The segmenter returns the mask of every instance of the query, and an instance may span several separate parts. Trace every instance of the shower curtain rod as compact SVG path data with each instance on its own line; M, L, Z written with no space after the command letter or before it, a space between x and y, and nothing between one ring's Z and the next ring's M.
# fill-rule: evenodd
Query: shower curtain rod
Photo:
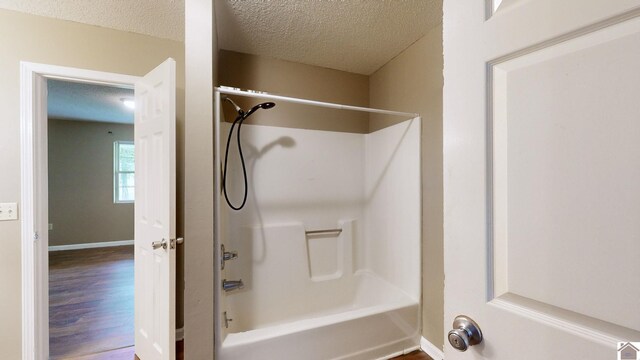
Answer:
M282 101L301 104L330 108L345 110L349 110L366 112L397 116L410 117L410 118L419 117L420 115L416 113L401 112L379 109L354 106L304 99L275 95L263 92L248 90L249 91L229 87L221 86L219 87L215 87L215 91L216 91L222 94L233 95Z

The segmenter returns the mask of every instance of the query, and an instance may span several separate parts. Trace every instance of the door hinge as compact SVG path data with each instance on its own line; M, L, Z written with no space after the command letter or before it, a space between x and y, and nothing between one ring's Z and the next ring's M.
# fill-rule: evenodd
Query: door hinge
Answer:
M35 241L39 240L39 235L37 231L35 231L34 234L33 238L34 240Z

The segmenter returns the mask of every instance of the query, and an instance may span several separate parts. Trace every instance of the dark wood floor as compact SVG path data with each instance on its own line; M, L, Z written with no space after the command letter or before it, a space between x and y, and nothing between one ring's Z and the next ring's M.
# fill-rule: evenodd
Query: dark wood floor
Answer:
M53 252L49 253L50 360L134 360L134 355L134 291L133 246L128 246L117 247ZM433 360L423 352L416 351L393 359L405 360ZM183 342L179 341L176 346L177 360L184 360Z
M392 359L412 360L433 360L432 358L425 353L419 350L415 351L405 355L394 358Z
M133 246L49 252L49 269L50 355L51 359L65 359L129 347L134 345L134 287Z
M120 349L103 353L75 358L71 360L131 360L135 357L133 347L123 349ZM422 351L414 351L412 353L394 358L391 360L434 360ZM183 341L178 341L176 347L177 355L176 360L184 360Z
M66 360L140 360L135 354L133 345L130 347L94 354L78 357L69 358ZM184 356L183 341L178 341L176 344L176 360L184 360Z

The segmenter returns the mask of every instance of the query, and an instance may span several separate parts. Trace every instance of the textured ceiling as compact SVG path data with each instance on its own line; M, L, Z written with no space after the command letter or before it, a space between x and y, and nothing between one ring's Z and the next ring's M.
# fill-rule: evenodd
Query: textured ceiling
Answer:
M121 99L125 98L130 99L134 99L134 91L130 89L100 85L54 80L48 80L48 114L50 118L118 123L127 123L132 124L134 117L134 111L125 107Z
M32 14L94 25L179 41L184 41L184 0L0 0L0 8L18 11Z
M442 0L216 0L216 15L220 48L245 53L268 56L286 60L368 75L374 72L442 21Z
M220 48L239 52L265 56L368 75L374 72L442 21L442 0L214 0L216 7L216 18ZM184 0L0 0L1 8L143 34L180 41L184 41Z

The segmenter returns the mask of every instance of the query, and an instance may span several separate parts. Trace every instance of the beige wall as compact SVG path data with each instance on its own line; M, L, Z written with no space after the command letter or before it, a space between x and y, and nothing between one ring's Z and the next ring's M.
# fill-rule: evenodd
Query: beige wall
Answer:
M49 246L125 240L134 240L134 203L114 203L114 141L134 141L134 125L97 122L49 119L48 130L49 216L49 222L53 227L49 232Z
M0 202L19 202L20 198L20 100L19 67L20 61L26 61L134 75L143 75L170 56L177 61L178 104L177 141L178 171L177 179L178 187L178 234L182 234L183 220L184 98L184 43L70 22L28 15L4 10L0 10L0 106L0 150L4 155L0 157L0 168L3 174L0 178ZM21 359L21 258L20 221L2 221L0 225L0 239L3 248L0 252L0 327L0 347L4 359ZM179 270L177 289L182 289L182 271ZM182 293L178 291L178 309L182 309Z
M368 107L368 95L369 81L368 76L265 57L220 50L219 79L220 85L263 91L275 94L335 103ZM276 101L277 111L259 111L246 121L246 124L266 124L277 126L334 131L368 133L368 114L364 113L307 106ZM246 110L262 100L235 96L229 96ZM232 105L223 104L227 121L233 120L235 115Z
M370 76L370 107L420 113L422 117L422 165L423 189L423 336L432 343L442 347L444 343L443 313L444 283L443 250L443 193L442 162L442 92L443 84L442 27L440 25ZM392 123L395 120L372 116L370 127L374 130Z
M185 358L192 360L214 358L214 325L213 300L214 286L220 284L214 281L214 255L213 239L214 227L214 210L213 203L214 187L213 168L214 164L213 135L213 87L217 82L217 40L213 0L185 0L185 9L186 101L185 105L186 119L185 135L188 140L185 147L185 241L184 246L186 262L185 263L185 317L184 321L185 351Z

